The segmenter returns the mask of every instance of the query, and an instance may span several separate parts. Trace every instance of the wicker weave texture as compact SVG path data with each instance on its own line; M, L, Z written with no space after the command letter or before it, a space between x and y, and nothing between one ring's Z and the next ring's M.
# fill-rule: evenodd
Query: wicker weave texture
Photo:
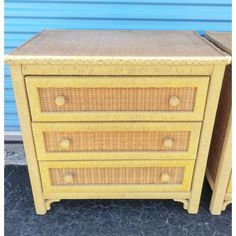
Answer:
M71 184L161 184L161 175L166 172L171 177L167 184L181 184L183 180L184 172L184 167L135 167L131 168L125 167L120 167L118 168L53 168L49 169L51 181L52 185L62 185L67 184L64 180L64 176L69 174L73 176L73 180Z
M191 111L194 109L194 105L196 92L196 88L171 88L165 87L167 88L38 88L40 98L41 108L42 112L65 111ZM171 96L177 96L180 102L177 106L172 106L168 103ZM55 100L59 96L63 96L65 99L65 104L61 106L56 105Z
M207 39L216 45L221 49L225 51L229 54L232 55L232 32L223 32L209 31L205 33Z
M229 118L231 110L232 104L232 66L228 65L226 68L220 96L217 113L215 121L213 133L211 143L208 160L208 168L212 177L213 181L215 181L217 176L217 173L221 158L222 158L221 154L224 143L225 136Z
M47 152L76 151L164 151L168 150L177 151L184 151L188 149L189 140L190 132L186 131L99 131L93 132L82 131L78 132L44 132L45 144ZM70 143L69 147L65 150L60 144L63 139L69 139ZM167 147L163 144L167 138L173 140L173 144L172 147Z
M224 55L220 50L209 44L195 32L191 31L168 31L146 30L46 30L41 32L33 38L12 52L11 55L16 56L59 56L104 57L169 57L217 57Z

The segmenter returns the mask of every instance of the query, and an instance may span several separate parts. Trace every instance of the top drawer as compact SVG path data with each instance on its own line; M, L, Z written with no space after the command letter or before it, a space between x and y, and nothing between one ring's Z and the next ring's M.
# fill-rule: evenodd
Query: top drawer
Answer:
M208 85L209 77L203 76L149 76L145 77L141 76L132 76L127 77L121 76L113 76L109 77L103 76L26 76L26 83L32 117L33 121L129 121L134 120L138 121L157 120L161 121L182 120L180 121L194 120L198 121L202 120Z

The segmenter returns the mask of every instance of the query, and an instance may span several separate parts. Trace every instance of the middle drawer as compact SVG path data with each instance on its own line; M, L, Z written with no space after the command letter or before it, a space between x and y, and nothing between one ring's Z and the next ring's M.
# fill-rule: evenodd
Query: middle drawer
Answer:
M177 123L165 122L104 122L82 123L73 122L69 123L32 123L34 137L37 155L38 160L96 160L141 159L195 159L197 150L201 126L201 122L175 122Z

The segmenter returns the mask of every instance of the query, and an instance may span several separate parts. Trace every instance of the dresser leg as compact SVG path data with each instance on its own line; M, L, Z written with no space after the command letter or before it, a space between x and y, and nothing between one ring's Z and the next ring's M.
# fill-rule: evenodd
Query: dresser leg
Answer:
M47 199L42 201L44 201L44 204L41 204L41 202L35 202L35 206L36 212L38 215L43 215L47 213L47 210L48 212L51 208L51 204L54 202L58 202L62 199Z
M210 206L210 211L212 215L221 215L222 211L224 211L226 209L227 205L231 204L232 202L232 200L224 200L223 202L219 202L218 199L215 201L211 201Z
M192 201L190 205L190 202L187 210L189 214L197 214L199 209L199 201L194 202Z
M46 204L44 204L46 203L42 204L38 202L34 202L35 206L35 208L36 214L41 215L42 215L46 214L47 210L46 208Z
M43 193L40 173L34 144L34 140L32 132L30 110L29 110L27 94L25 85L24 76L22 73L20 65L11 65L10 69L11 73L11 77L13 81L13 87L16 100L17 109L18 111L18 115L20 122L22 136L27 163L28 169L32 190L36 212L38 214L45 214L47 210L46 211L46 206L45 201L43 197Z
M224 211L228 205L232 203L232 200L225 200L222 207L222 211Z

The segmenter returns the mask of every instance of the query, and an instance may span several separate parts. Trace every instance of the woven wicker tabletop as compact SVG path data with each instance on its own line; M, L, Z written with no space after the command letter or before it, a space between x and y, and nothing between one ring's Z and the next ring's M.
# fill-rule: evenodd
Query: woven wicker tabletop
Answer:
M230 32L220 32L208 31L210 32L206 32L206 37L212 42L231 55L232 53L232 33Z
M11 55L24 56L95 56L126 57L126 56L133 57L218 57L224 55L220 50L218 50L212 45L208 43L196 33L192 31L148 31L100 30L44 30L35 37L27 42L23 45L12 52Z

